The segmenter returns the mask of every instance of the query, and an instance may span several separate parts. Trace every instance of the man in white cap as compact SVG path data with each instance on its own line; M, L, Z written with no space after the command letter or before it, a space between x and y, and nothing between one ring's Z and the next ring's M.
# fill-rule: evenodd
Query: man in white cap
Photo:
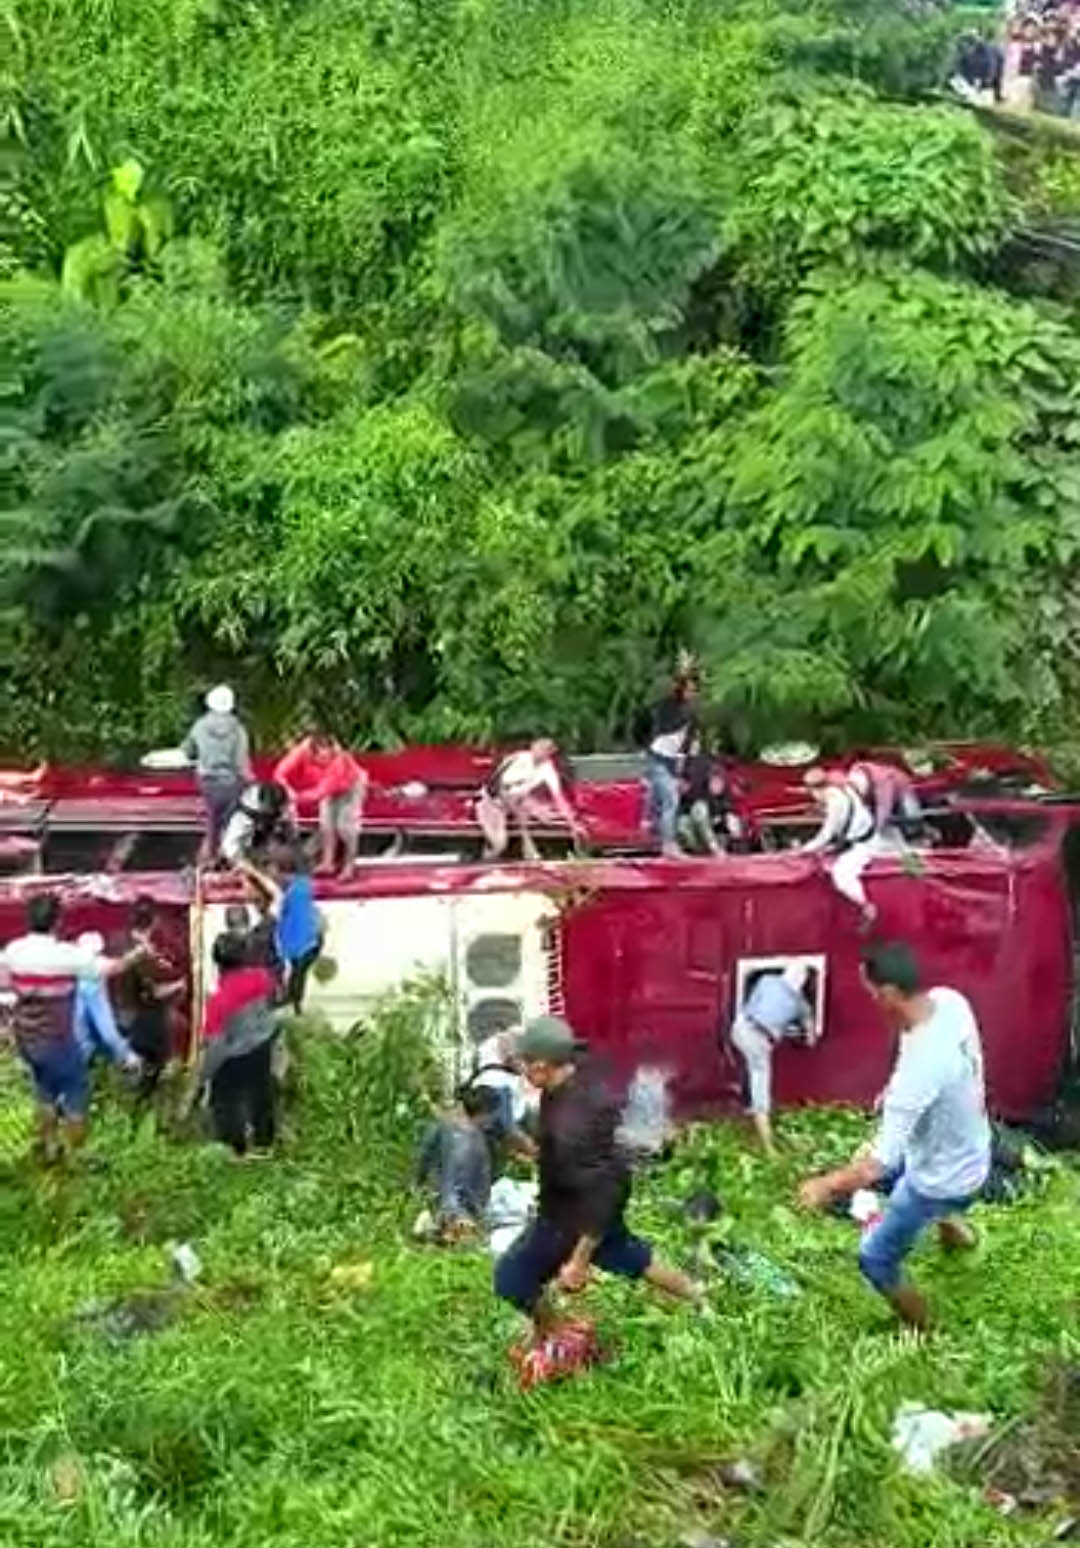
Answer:
M771 1119L772 1101L772 1060L775 1047L784 1039L792 1036L813 1037L814 1013L804 993L808 972L805 963L791 963L780 972L764 972L755 982L732 1024L731 1041L747 1065L748 1111L764 1151L770 1156L776 1155Z
M206 697L206 710L194 723L183 744L183 750L195 766L196 776L204 802L206 827L202 858L205 864L216 858L227 821L237 804L243 788L252 778L249 738L246 729L236 715L233 691L224 684L212 688Z

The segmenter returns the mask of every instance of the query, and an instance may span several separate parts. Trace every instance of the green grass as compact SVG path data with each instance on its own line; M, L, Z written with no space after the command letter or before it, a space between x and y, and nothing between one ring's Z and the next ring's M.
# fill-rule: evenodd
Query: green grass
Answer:
M704 1184L722 1192L735 1240L758 1247L801 1277L806 1290L795 1302L718 1286L712 1324L660 1306L635 1288L608 1281L588 1293L589 1306L618 1347L615 1362L582 1380L523 1398L512 1386L505 1350L515 1323L493 1300L486 1256L415 1249L408 1239L407 1146L396 1141L394 1123L411 1136L420 1113L405 1053L343 1045L317 1041L305 1051L282 1158L264 1167L237 1168L213 1147L133 1135L114 1099L102 1107L94 1147L103 1169L41 1177L15 1158L24 1140L25 1096L7 1071L0 1109L0 1541L8 1548L376 1548L431 1544L433 1548L671 1548L695 1528L752 1548L778 1544L966 1548L1047 1541L1054 1507L1004 1520L982 1500L978 1473L914 1480L901 1474L887 1441L893 1413L903 1399L990 1412L1019 1435L1036 1416L1067 1452L1069 1442L1043 1400L1050 1372L1079 1355L1080 1229L1075 1172L1053 1175L1038 1195L1008 1209L980 1211L988 1246L978 1262L945 1261L927 1249L915 1269L941 1314L938 1334L922 1346L896 1335L855 1272L856 1231L848 1222L800 1217L790 1205L799 1174L846 1153L864 1128L852 1114L805 1114L784 1118L785 1161L774 1167L752 1155L733 1126L694 1129L674 1161L641 1184L634 1217L678 1261L690 1257L693 1238L669 1202ZM118 1343L75 1315L82 1304L165 1287L170 1241L190 1239L204 1262L204 1276L164 1329ZM737 1456L755 1460L766 1485L757 1497L724 1488L717 1469ZM367 1290L345 1290L331 1277L334 1266L361 1261L374 1267Z

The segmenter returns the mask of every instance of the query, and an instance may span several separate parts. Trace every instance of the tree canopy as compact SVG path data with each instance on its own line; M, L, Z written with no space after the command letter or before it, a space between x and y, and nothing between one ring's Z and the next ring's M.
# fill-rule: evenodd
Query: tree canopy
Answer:
M962 9L833 0L21 0L3 13L10 54L0 292L4 497L0 528L0 743L10 754L95 755L172 739L209 680L231 680L264 741L316 710L356 741L520 735L543 727L582 747L621 742L680 646L701 654L711 699L747 738L814 728L824 738L980 733L1068 739L1077 669L1074 577L1080 546L1080 346L1073 288L1058 271L1015 258L1018 231L1071 212L1080 188L1069 153L1010 144L942 93Z

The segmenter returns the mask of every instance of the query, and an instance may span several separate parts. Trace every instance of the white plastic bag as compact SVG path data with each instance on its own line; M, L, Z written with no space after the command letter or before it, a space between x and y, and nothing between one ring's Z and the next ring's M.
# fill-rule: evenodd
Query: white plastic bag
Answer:
M904 1403L894 1417L892 1432L892 1446L902 1457L907 1468L913 1473L930 1474L942 1452L960 1442L983 1438L990 1432L991 1416L974 1413L947 1413L926 1408L918 1404Z
M658 1155L670 1139L673 1131L669 1090L670 1072L659 1067L643 1066L637 1070L630 1086L617 1136L622 1147L634 1156L643 1158Z

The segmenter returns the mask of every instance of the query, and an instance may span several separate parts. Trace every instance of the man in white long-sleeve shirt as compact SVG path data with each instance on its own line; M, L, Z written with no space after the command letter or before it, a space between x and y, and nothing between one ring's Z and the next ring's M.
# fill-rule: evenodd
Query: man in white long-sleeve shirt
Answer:
M799 1196L805 1207L824 1208L834 1197L895 1181L883 1218L863 1236L859 1256L861 1272L908 1324L921 1329L928 1324L925 1298L903 1276L903 1262L926 1226L936 1222L943 1246L962 1249L974 1245L974 1231L960 1219L983 1189L990 1167L991 1135L987 1116L980 1032L972 1009L965 997L949 987L923 990L916 958L903 943L881 943L864 954L864 981L900 1035L899 1055L883 1098L880 1129L874 1141L845 1168L805 1182Z

